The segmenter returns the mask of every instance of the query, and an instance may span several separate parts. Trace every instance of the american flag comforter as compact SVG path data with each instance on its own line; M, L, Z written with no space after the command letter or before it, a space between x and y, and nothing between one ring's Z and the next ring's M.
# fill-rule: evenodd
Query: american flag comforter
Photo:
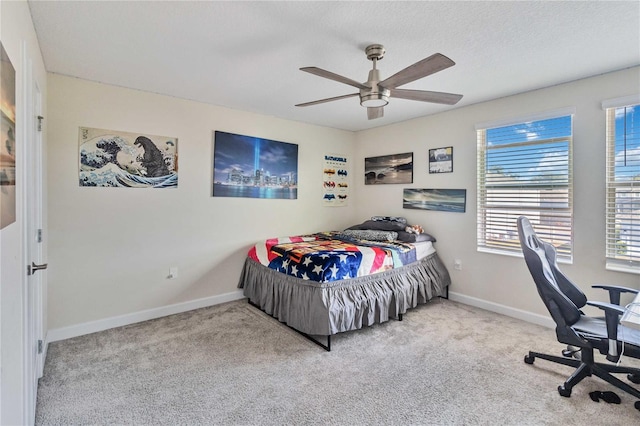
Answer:
M277 238L267 240L257 244L249 251L248 256L254 260L277 271L306 280L310 280L324 283L374 274L390 269L397 268L416 261L416 251L414 245L410 243L390 242L376 242L355 239L342 235L338 232L326 232L311 235Z

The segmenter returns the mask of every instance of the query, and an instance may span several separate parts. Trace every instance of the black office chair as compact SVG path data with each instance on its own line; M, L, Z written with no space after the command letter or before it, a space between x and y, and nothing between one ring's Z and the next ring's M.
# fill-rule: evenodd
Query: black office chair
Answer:
M640 399L640 391L612 375L619 373L627 374L627 379L635 383L640 383L640 369L595 362L594 357L594 349L607 356L609 361L617 361L623 351L626 356L640 358L640 331L628 328L618 324L620 315L624 313L624 308L619 305L621 292L637 293L638 290L622 287L599 285L594 287L609 290L611 303L588 301L584 293L561 272L556 261L556 250L552 245L539 239L528 219L522 215L517 221L519 238L526 263L536 285L540 296L556 324L556 333L558 341L576 349L574 355L572 350L563 351L563 356L556 356L530 351L523 360L528 364L533 364L535 357L576 368L575 372L557 389L561 396L569 397L574 386L587 376L595 375L624 391ZM586 316L580 309L587 304L601 309L606 313L604 319ZM640 409L640 401L636 401L635 408Z

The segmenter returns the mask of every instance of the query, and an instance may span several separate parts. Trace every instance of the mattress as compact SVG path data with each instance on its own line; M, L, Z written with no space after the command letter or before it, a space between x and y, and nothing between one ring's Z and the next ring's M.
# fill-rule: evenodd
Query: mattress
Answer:
M275 238L258 243L249 251L248 256L263 265L277 271L294 277L323 283L366 276L405 266L427 257L435 252L432 242L407 243L395 241L372 241L353 238L336 232L326 232L309 235Z

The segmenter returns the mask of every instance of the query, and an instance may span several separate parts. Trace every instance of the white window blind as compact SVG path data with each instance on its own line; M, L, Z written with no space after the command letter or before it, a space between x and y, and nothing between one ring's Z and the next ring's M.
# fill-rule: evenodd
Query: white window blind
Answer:
M524 122L501 127L477 129L478 154L477 243L479 250L508 254L521 254L517 231L516 219L522 214L529 218L539 236L556 247L559 259L572 261L572 198L572 114L540 120Z
M606 165L606 250L607 268L617 270L640 273L640 105L606 108Z

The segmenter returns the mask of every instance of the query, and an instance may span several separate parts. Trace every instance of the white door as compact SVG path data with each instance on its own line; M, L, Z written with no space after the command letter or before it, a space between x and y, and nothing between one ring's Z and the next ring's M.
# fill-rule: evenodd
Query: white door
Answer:
M30 60L26 58L25 77L25 163L25 242L25 258L28 263L25 268L26 275L25 304L25 339L26 349L25 354L26 390L26 417L30 424L34 424L38 380L41 376L44 362L43 297L43 286L45 282L46 264L43 260L42 239L43 165L42 131L41 126L42 102L40 89L32 74L32 65Z

